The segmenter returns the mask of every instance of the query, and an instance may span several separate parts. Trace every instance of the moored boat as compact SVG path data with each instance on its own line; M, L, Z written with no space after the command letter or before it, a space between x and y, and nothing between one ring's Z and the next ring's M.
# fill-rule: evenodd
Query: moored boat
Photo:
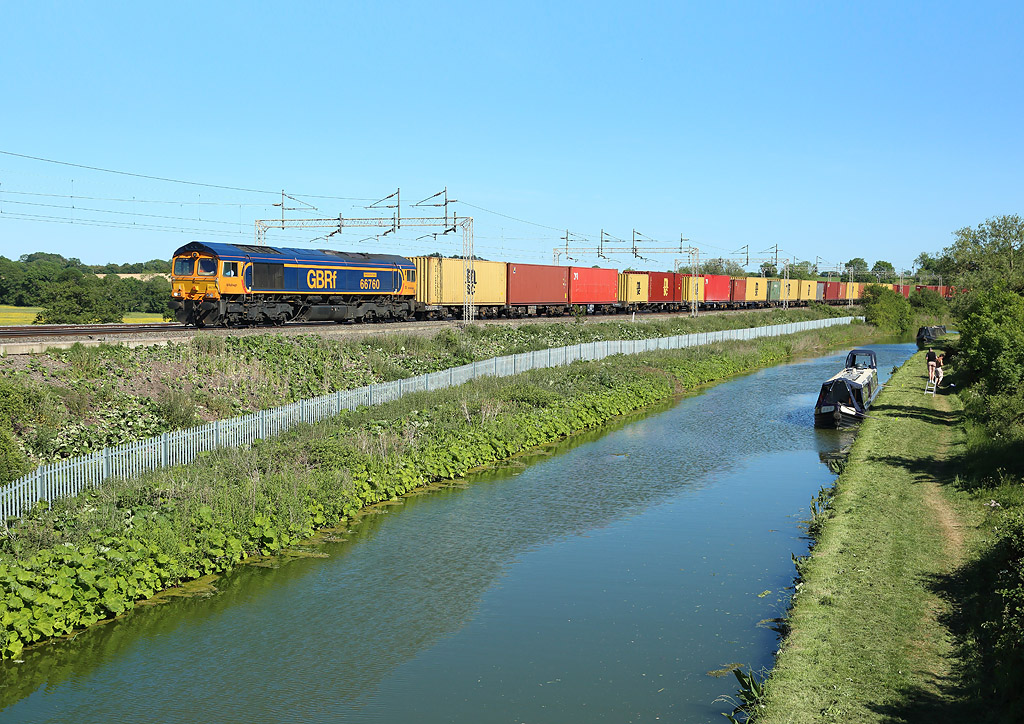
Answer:
M846 427L865 418L869 407L880 389L877 374L877 360L873 351L865 349L854 349L847 356L844 369L823 383L814 410L815 427Z

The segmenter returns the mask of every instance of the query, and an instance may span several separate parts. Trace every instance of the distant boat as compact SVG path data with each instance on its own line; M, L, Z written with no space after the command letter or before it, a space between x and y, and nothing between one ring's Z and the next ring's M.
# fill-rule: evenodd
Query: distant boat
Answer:
M863 349L854 349L847 356L844 369L825 382L822 387L814 409L815 427L846 427L865 418L869 407L880 390L877 375L877 361L874 351Z
M916 339L919 349L932 344L941 336L947 333L945 325L937 325L935 326L928 326L919 328Z

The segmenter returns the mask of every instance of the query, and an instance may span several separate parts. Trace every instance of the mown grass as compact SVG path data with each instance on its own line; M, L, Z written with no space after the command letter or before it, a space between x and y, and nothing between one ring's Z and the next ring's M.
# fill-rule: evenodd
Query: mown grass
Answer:
M965 443L958 398L950 394L924 395L925 355L919 352L893 376L864 424L837 483L831 518L824 525L810 556L797 565L800 576L789 620L790 632L767 683L766 707L753 720L759 722L980 722L1000 720L978 686L977 668L970 665L976 643L969 627L954 624L964 614L963 586L954 582L979 551L978 525L983 515L975 497L953 485Z

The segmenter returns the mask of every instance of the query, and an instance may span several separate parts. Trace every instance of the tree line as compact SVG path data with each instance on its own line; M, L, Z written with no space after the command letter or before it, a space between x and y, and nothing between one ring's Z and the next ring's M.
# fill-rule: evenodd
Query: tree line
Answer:
M146 281L130 278L120 278L115 274L165 274L169 272L169 261L156 259L144 262L124 264L88 265L75 258L66 258L58 254L39 252L23 255L14 261L0 255L0 304L22 307L41 307L36 323L97 323L122 321L125 314L131 312L165 313L171 290L170 282L160 275Z

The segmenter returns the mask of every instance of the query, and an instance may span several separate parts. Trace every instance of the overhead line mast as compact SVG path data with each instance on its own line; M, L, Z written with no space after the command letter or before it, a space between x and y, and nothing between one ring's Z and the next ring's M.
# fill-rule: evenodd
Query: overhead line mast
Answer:
M341 215L331 218L286 219L284 215L284 198L291 198L282 192L282 219L255 220L256 245L266 245L266 233L268 229L333 229L325 238L342 233L345 228L388 228L382 236L396 231L402 227L441 228L443 234L453 233L458 229L462 229L463 241L463 278L465 285L463 309L463 324L471 324L476 316L474 303L475 283L473 236L473 217L458 217L454 212L449 219L448 204L456 202L447 198L447 188L413 205L445 207L445 217L413 217L402 219L400 208L400 189L366 207L396 209L392 216L348 218ZM443 194L445 201L435 204L424 203ZM379 205L394 198L394 204Z

